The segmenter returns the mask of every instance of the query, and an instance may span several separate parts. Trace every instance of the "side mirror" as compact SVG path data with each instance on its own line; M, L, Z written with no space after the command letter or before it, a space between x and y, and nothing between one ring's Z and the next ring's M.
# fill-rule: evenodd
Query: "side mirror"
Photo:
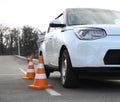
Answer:
M66 25L61 23L60 20L56 19L52 21L49 26L52 27L65 27Z

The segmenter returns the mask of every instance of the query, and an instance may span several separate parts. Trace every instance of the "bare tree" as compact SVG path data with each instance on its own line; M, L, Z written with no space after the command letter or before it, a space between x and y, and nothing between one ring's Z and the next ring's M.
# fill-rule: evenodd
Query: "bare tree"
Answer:
M34 27L24 26L22 29L22 34L20 37L20 28L12 28L5 26L4 27L1 23L0 28L0 55L7 54L7 55L10 54L8 55L18 54L18 52L22 52L21 53L22 55L27 56L33 55L34 57L38 55L38 48L37 43L38 35L42 33L41 32L39 29L32 28ZM20 42L20 46L19 48L22 50L20 51L18 50L18 39Z
M35 51L38 50L36 40L37 42L38 37L39 36L37 36L39 32L33 28L28 26L24 26L22 30L22 43L21 41L22 45L21 43L22 47L22 51L25 56L29 56L33 54L35 57Z
M18 29L14 28L12 29L11 30L9 36L10 36L9 41L9 46L11 55L12 54L17 54L18 50L17 52L18 48L18 39L20 32Z
M3 51L6 52L3 54L10 54L8 55L17 54L18 41L18 37L20 32L20 30L16 28L12 28L12 29L8 27L4 30L3 38L2 36L3 40L4 38L3 45L5 48Z
M4 44L4 39L5 41L4 35L8 33L9 32L9 28L5 26L4 27L1 23L0 26L0 55L2 55L6 53L6 46Z

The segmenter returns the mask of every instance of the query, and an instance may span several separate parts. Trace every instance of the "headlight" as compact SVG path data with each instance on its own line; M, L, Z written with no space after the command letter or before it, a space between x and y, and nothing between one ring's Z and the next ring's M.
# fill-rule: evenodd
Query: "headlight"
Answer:
M79 39L84 40L93 40L102 38L107 36L107 35L104 29L96 28L85 28L79 29L81 28L78 28L74 29L74 32Z

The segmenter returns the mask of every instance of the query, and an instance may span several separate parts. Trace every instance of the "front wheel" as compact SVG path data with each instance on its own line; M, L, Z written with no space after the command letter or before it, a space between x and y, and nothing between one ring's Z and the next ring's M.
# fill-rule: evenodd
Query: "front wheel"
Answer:
M51 72L47 66L45 66L45 70L47 78L49 78Z
M61 80L63 87L68 88L72 88L77 86L78 79L77 74L76 75L72 67L69 55L67 50L64 50L61 55L60 58L60 64L61 76Z

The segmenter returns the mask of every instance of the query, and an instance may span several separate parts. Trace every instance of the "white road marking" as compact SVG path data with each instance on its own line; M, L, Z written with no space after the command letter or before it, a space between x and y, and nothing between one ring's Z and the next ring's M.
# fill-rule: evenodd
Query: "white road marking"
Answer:
M47 92L52 96L61 96L61 94L52 89L48 89L50 88L46 89L45 88L46 92ZM18 68L25 74L26 74L26 70L25 72L22 68Z
M48 92L51 96L61 96L61 94L52 89L45 89L47 93Z
M25 72L22 68L19 68L21 72L22 71L25 75L26 74L26 70Z

